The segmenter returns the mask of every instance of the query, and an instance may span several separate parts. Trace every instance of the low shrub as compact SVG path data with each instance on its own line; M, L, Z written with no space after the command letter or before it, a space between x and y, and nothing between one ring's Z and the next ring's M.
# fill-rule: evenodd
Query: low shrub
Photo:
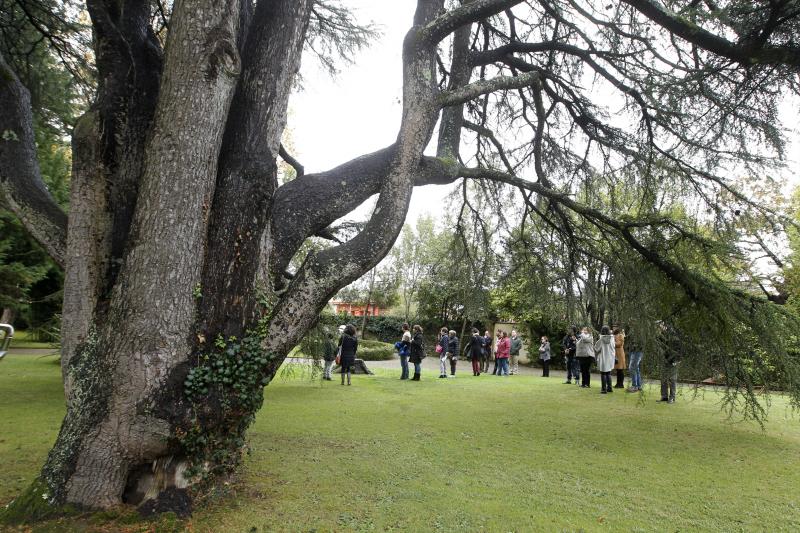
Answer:
M396 355L396 351L393 344L386 343L378 341L360 339L356 357L368 361L380 361L393 359Z

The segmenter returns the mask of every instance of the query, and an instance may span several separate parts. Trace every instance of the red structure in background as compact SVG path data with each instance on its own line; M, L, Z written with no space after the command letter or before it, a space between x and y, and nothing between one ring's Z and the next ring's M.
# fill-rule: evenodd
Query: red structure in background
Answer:
M346 313L355 316L363 316L368 307L364 304L341 301L332 301L331 304L333 307L335 313ZM368 315L371 316L380 316L386 313L386 309L370 303Z

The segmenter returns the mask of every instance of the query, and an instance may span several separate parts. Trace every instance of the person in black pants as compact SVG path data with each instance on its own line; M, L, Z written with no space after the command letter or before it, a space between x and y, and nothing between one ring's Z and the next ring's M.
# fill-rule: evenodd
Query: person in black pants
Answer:
M472 335L468 343L466 343L464 353L471 359L473 372L473 376L479 376L482 368L483 346L483 337L480 336L478 328L472 328Z
M539 357L541 361L542 367L542 377L549 377L549 365L551 357L551 350L549 340L547 336L541 336L541 343L539 349Z
M345 385L345 374L347 378L347 385L351 386L351 374L353 370L355 362L358 343L356 336L356 331L354 325L348 325L345 329L343 334L339 341L339 345L341 348L340 362L341 368L341 385Z
M459 338L454 330L450 330L448 334L449 339L447 352L450 359L451 376L455 376L456 368L458 359L459 351Z
M581 333L576 342L576 357L579 361L581 373L581 388L590 388L591 366L595 358L594 341L593 336L589 331L588 327L583 327Z
M576 326L571 326L562 341L562 347L566 360L567 380L563 383L571 385L573 376L577 385L581 381L578 374L575 370L576 344L577 340L576 335Z

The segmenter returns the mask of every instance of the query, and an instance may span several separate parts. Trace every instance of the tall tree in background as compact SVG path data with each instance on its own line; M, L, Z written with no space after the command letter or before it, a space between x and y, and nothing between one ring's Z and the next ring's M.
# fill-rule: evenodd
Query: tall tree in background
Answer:
M10 0L0 0L0 55L8 59L11 67L19 75L21 83L30 91L34 139L43 182L57 204L64 210L68 205L71 158L69 140L75 121L85 107L85 95L89 89L76 74L78 69L86 67L72 62L65 66L54 51L42 31L60 40L81 44L87 29L79 24L70 24L60 18L66 6L44 4L39 8ZM64 272L24 230L14 214L10 212L0 197L0 312L0 321L23 325L35 332L54 322L60 312ZM14 138L9 129L5 136Z
M653 207L625 217L583 201L575 190L610 191L622 180L633 180L644 198L664 180L664 168L688 201L716 207L711 214L720 227L728 225L734 209L756 210L771 218L776 215L737 192L722 172L726 164L766 165L783 144L775 106L785 91L796 91L798 15L794 2L706 4L628 0L606 8L577 0L420 0L403 45L403 111L396 143L323 173L303 174L278 187L275 159L293 160L280 146L288 99L305 44L317 33L341 29L347 16L333 0L179 1L165 14L160 2L88 0L98 89L91 107L75 126L69 220L43 185L33 131L30 96L5 54L0 59L0 180L4 201L66 272L62 364L68 410L58 437L36 484L6 512L33 515L64 503L107 508L124 501L165 509L188 497L186 483L236 467L246 431L262 401L263 388L336 291L371 270L388 252L402 228L413 186L470 179L496 198L505 186L520 190L533 215L546 220L573 249L590 237L571 221L576 216L634 252L646 266L730 331L745 326L793 372L788 384L800 399L800 372L770 328L784 319L771 303L721 284L658 245L677 236L692 245L707 242ZM307 256L299 270L287 277L286 268L302 244L376 193L379 197L370 219L352 239ZM354 30L331 39L332 46L356 42L365 35ZM422 155L439 121L436 156ZM463 133L475 148L475 154L460 153ZM728 205L718 204L721 190L732 194ZM747 354L728 355L735 369Z

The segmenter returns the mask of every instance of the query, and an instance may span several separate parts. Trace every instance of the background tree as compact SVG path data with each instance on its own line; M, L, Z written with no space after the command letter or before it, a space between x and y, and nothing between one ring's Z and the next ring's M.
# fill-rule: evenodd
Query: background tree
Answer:
M336 297L338 300L364 306L364 310L360 327L362 334L366 333L367 323L373 306L380 308L387 309L395 305L398 301L398 284L397 271L384 261L370 270L360 279L339 291Z
M574 223L594 227L604 240L629 250L669 297L657 305L707 350L698 353L723 361L732 391L745 390L748 413L763 416L753 390L754 372L770 386L776 383L755 354L732 349L743 333L771 354L796 402L800 399L800 369L778 332L794 328L781 308L679 261L681 249L709 250L720 258L726 253L651 203L652 193L670 179L686 203L712 207L713 225L725 233L737 208L778 216L737 191L723 171L725 165L773 163L783 145L775 108L783 95L796 90L798 14L793 3L667 4L632 0L607 7L577 0L420 0L403 46L403 110L396 143L319 174L302 174L278 187L276 166L289 96L304 48L316 31L362 43L365 33L318 8L334 1L290 0L176 2L168 14L147 2L86 0L92 26L97 90L91 106L74 127L69 220L43 185L33 132L30 95L4 54L0 61L0 183L5 203L65 271L62 356L67 415L38 481L5 514L35 516L66 502L95 508L141 502L141 494L157 495L143 504L152 511L187 506L186 483L232 470L240 458L246 430L263 400L263 388L335 293L380 263L401 231L414 185L467 179L486 192L488 207L518 190L535 206L530 215L542 218L574 250L597 238ZM351 239L307 256L295 273L285 272L306 239L331 232L331 224L377 193L373 215ZM631 217L587 201L595 190L609 193L628 180L644 207ZM439 122L436 155L423 155ZM709 329L730 342L712 344L704 334ZM732 201L720 207L721 191L730 192Z

